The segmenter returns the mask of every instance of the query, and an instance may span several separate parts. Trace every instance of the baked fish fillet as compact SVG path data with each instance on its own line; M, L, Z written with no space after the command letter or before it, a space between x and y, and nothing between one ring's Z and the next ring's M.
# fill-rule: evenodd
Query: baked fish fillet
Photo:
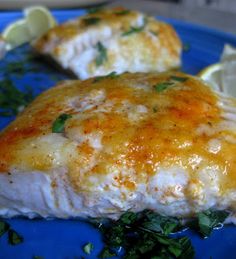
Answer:
M125 211L130 210L135 212L145 209L151 209L161 214L182 217L192 217L195 213L208 209L226 209L234 213L236 208L236 101L214 92L200 80L195 77L176 72L159 74L155 73L127 73L120 75L111 74L105 77L92 78L85 81L66 81L40 95L35 101L19 115L17 119L0 134L0 215L6 217L21 215L32 217L36 216L65 218L70 217L107 217L116 218ZM61 133L54 133L55 121L60 115L61 120L59 124Z
M69 21L50 30L33 44L35 50L39 53L50 57L60 65L63 69L71 71L80 79L86 79L90 77L108 74L113 71L120 73L128 71L131 72L139 72L164 71L181 66L180 62L181 43L177 35L172 26L136 11L131 11L121 8L114 8L116 9L103 10Z

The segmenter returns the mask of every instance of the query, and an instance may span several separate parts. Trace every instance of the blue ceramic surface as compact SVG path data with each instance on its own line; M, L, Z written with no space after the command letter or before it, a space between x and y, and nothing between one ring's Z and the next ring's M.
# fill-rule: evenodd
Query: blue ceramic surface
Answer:
M96 258L103 245L100 233L88 224L79 220L41 220L43 219L30 220L18 218L9 220L8 221L14 229L24 236L24 242L16 246L10 246L7 242L6 236L0 239L0 259L6 259L10 258L19 259L30 259L34 256L41 256L45 259L71 259L84 257L85 258ZM236 36L214 30L196 25L184 23L179 21L158 17L172 24L176 29L184 44L189 46L189 50L183 52L183 71L192 74L196 74L204 67L218 61L225 42L236 46ZM60 80L68 78L68 76L58 72L49 66L42 62L37 60L32 60L27 63L24 60L30 51L30 46L23 46L17 50L9 53L5 59L0 62L0 79L8 77L15 82L16 86L21 90L28 86L32 88L34 95L38 94ZM220 259L224 258L231 259L235 258L236 234L236 228L233 226L227 226L222 229L213 232L212 236L204 240L194 233L188 231L184 232L191 238L196 251L196 258L201 259ZM29 68L29 72L23 76L15 71L7 75L4 70L8 63L13 60L25 62L25 66ZM83 14L84 10L65 10L61 11L53 11L59 22L61 22L77 16ZM10 22L21 17L20 12L0 13L1 22L0 27L0 31ZM91 241L94 245L94 249L90 256L83 253L82 246ZM0 117L0 128L6 126L14 117L8 118Z

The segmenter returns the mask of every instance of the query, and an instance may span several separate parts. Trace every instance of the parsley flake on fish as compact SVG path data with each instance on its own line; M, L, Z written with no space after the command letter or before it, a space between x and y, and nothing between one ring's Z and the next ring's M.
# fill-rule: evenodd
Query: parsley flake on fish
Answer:
M85 18L82 20L85 26L88 26L97 24L101 19L98 17L88 17L90 18Z
M123 33L122 36L127 36L135 33L139 33L139 32L143 31L143 30L145 26L136 27L132 26L131 26L129 30Z
M118 15L125 15L130 13L130 10L122 10L120 11L116 11L115 14Z
M147 23L147 18L144 18L143 25L138 27L134 26L131 26L129 30L123 33L122 32L122 36L126 36L136 33L142 32L144 29Z
M158 36L159 32L158 31L150 30L149 31L150 33L155 36Z
M184 82L188 80L188 77L173 76L172 77L171 75L170 80L171 80L179 82Z
M93 83L95 83L107 78L114 79L118 77L119 75L115 72L114 71L108 74L109 75L95 77L93 81Z
M55 133L63 133L65 125L66 120L67 120L73 116L69 114L61 114L53 123L52 128L52 132Z
M159 93L165 90L171 86L173 86L173 83L171 82L162 82L160 83L156 83L158 84L154 85L154 89Z
M101 42L98 42L96 46L98 53L98 55L95 60L96 64L96 66L99 66L103 64L107 59L107 51L106 49Z

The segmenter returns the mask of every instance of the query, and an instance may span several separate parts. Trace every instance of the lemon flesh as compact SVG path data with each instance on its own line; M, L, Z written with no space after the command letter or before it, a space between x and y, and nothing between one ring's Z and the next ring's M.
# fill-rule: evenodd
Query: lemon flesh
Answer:
M57 23L56 21L48 9L44 7L40 6L35 6L33 7L29 7L25 9L24 8L24 13L26 21L28 25L28 27L33 38L35 38L39 37L49 30L50 28L54 27Z
M23 19L21 19L7 26L3 32L2 36L5 41L6 41L8 50L27 42L31 40L32 38L27 24L25 20Z
M208 83L213 89L218 91L222 91L222 84L221 79L222 65L221 63L217 63L212 65L211 65L202 70L198 75L202 79Z
M216 90L224 93L231 96L236 97L236 48L233 47L227 44L226 44L224 48L223 52L221 56L220 62L207 67L201 71L198 75L205 81L214 89Z

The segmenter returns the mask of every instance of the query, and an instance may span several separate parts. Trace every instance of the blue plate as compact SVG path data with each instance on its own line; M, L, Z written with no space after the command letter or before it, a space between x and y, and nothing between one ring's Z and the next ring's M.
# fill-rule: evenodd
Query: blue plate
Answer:
M30 220L18 218L18 219L7 220L13 228L24 236L24 242L16 246L10 246L7 242L6 236L0 239L0 258L30 259L34 256L41 256L45 259L71 259L84 257L85 258L96 258L103 246L100 233L95 229L85 222L77 220L41 220L43 219ZM202 68L218 61L225 42L236 46L236 37L232 35L196 25L186 23L162 17L157 17L172 24L177 31L183 42L189 49L183 52L183 70L188 73L195 74L199 72ZM31 87L34 95L38 94L58 81L69 77L60 73L38 60L29 60L25 61L30 51L30 46L24 46L9 54L0 64L0 79L7 77L13 80L17 87L22 90L26 87ZM216 259L229 258L235 258L236 230L235 226L227 226L222 229L213 232L210 238L202 240L197 234L187 231L184 233L190 237L196 250L196 258L211 258ZM17 61L25 62L28 73L22 76L16 68L9 74L4 73L4 69L12 60ZM66 10L53 12L59 22L84 14L84 10ZM21 17L20 12L0 13L1 18L0 31L9 23ZM94 249L90 256L84 254L82 246L91 241L94 245ZM5 118L0 117L0 128L6 126L14 117Z

